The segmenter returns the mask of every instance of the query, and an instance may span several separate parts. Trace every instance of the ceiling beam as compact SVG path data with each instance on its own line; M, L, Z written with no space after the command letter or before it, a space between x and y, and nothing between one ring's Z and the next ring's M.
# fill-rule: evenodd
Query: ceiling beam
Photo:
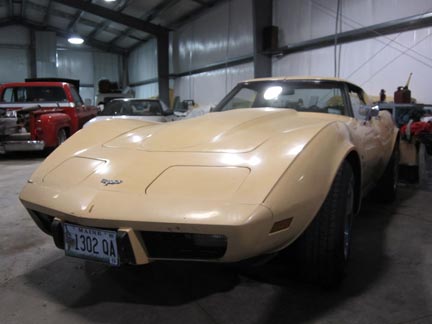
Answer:
M13 17L14 16L13 1L14 0L9 0L8 3L8 15L9 17Z
M28 19L24 19L20 17L15 17L4 21L0 21L0 27L11 25L19 24L31 29L41 31L51 31L56 33L60 37L67 39L69 36L69 32L53 27L44 25L34 21ZM114 53L122 55L127 53L127 50L119 47L109 45L103 42L94 39L83 37L87 45L89 45L94 48L98 49L102 51Z
M170 28L175 29L185 24L191 20L192 19L194 19L199 16L206 12L208 9L216 5L216 3L221 4L229 0L213 0L209 2L208 2L206 6L201 7L191 12L184 15L176 20L171 24L170 23Z
M162 11L167 9L173 6L179 2L181 0L164 0L149 11L143 14L141 17L144 21L149 22L158 16ZM124 37L130 37L130 35L133 31L132 27L127 29L122 34L115 38L110 42L110 44L114 44Z
M52 0L49 0L47 5L44 17L43 22L45 25L48 25L52 6Z
M73 15L68 13L66 13L57 9L52 8L52 5L50 8L43 6L40 5L30 1L28 1L28 7L32 9L40 12L44 12L46 16L48 11L49 11L52 16L63 18L68 20L73 19ZM80 21L81 24L94 28L95 28L99 25L96 22L83 18ZM115 35L119 35L123 32L122 31L112 28L106 29L106 30L111 33ZM145 39L146 38L141 38L134 36L129 36L133 39L139 41L144 41ZM43 24L47 25L48 18L44 18Z
M70 23L68 24L67 29L69 32L73 31L73 30L80 19L83 15L84 12L81 10L79 10L74 16L74 17ZM90 3L93 1L91 0L88 2Z
M207 7L211 7L212 5L212 4L206 1L202 0L192 0L192 1L197 3L203 6Z
M108 20L105 20L105 21L101 23L97 26L94 29L88 36L91 37L95 37L96 34L100 32L105 30L109 25L112 22ZM125 0L123 3L119 4L115 7L115 9L117 12L121 12L125 9L128 4L129 0Z
M2 27L6 27L14 24L14 20L13 17L5 17L5 18L0 20L0 28Z
M25 15L26 1L27 0L22 0L21 3L21 14L20 12L21 17L23 17L24 19Z
M148 12L143 16L145 17L144 20L148 22L149 22L157 17L160 13L169 8L177 4L180 0L165 0L163 1L154 7Z
M112 46L108 45L108 44L95 39L84 36L82 36L86 44L94 48L98 49L102 51L107 52L123 55L127 53L127 49L119 48L121 47ZM56 32L57 35L65 39L66 39L70 36L69 33L63 31L56 28L49 27L50 30Z
M53 16L55 16L69 20L72 19L73 15L56 9L52 8L52 4L50 7L41 5L32 1L28 1L28 8L36 11L43 12L46 16L48 13L48 9ZM45 22L46 21L42 22L45 23Z
M209 8L213 7L216 3L221 4L229 0L214 0L210 2L206 2L206 3L205 7L202 7L195 10L192 13L186 14L176 20L169 25L168 28L173 29L173 30L188 22L191 19L195 18L200 15L204 14ZM129 52L131 52L137 48L142 44L138 43L129 48ZM147 37L142 41L147 41L152 37ZM114 40L109 43L112 44L117 40L115 38Z
M52 0L61 4L80 10L87 12L92 14L112 21L144 32L152 34L156 36L163 35L167 33L169 29L143 21L143 20L124 14L115 11L102 6L97 5L80 0Z

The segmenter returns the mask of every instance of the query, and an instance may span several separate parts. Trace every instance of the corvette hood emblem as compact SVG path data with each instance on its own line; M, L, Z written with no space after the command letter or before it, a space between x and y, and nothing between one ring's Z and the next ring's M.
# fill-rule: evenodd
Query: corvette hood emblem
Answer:
M106 179L102 179L101 182L103 184L106 186L111 185L121 184L124 181L120 180L116 180Z

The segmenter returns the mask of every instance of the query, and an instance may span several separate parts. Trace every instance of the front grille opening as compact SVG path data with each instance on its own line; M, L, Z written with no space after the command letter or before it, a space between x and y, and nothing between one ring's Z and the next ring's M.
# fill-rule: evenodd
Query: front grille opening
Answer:
M184 233L156 232L150 232L146 231L141 233L142 237L145 243L150 258L190 259L217 259L223 257L227 248L227 238L223 235L206 234Z

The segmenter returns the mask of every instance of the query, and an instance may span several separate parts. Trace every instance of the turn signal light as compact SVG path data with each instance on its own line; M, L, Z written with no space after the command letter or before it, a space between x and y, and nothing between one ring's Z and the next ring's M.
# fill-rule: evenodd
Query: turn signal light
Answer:
M292 222L293 218L292 217L274 223L270 232L270 233L274 233L288 228Z

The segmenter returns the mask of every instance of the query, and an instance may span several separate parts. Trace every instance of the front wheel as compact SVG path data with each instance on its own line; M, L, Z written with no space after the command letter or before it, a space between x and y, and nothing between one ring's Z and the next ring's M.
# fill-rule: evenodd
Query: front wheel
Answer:
M344 275L345 268L350 252L352 222L354 214L354 192L355 181L353 171L351 165L345 160L340 167L324 202L315 218L305 231L293 245L294 250L298 264L299 273L300 277L309 282L315 283L327 288L333 287L340 283Z
M61 129L59 129L57 135L57 146L59 146L66 141L67 137L67 134L65 129L63 128Z

